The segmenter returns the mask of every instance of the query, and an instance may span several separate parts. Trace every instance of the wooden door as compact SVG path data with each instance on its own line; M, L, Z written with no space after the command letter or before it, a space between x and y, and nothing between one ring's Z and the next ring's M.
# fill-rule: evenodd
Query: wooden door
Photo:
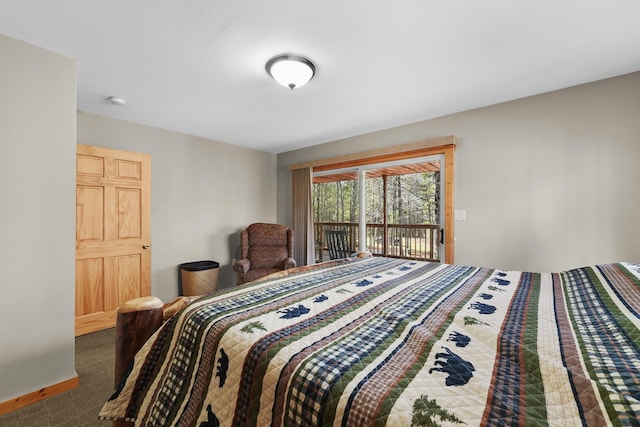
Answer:
M115 323L117 307L130 299L150 295L150 260L151 256L150 223L150 155L82 145L78 145L76 163L76 285L75 332L76 336L112 327Z

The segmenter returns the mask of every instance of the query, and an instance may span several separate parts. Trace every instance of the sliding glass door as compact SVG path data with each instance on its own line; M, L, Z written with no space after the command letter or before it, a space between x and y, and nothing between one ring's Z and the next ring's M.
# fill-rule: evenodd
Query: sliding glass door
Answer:
M444 167L443 155L434 156L371 164L357 167L327 170L315 173L313 178L314 222L316 245L316 257L318 261L326 260L328 251L325 234L327 230L344 230L351 253L369 250L372 254L402 258L439 261L444 259L444 247L441 243L444 207L443 186Z

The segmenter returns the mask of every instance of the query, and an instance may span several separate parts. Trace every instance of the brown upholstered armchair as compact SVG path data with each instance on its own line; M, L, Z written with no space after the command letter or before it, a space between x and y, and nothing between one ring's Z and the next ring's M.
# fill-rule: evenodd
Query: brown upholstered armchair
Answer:
M243 284L269 274L297 266L293 256L293 230L285 225L262 223L254 223L241 232L241 259L233 263L233 269L238 275L238 285Z

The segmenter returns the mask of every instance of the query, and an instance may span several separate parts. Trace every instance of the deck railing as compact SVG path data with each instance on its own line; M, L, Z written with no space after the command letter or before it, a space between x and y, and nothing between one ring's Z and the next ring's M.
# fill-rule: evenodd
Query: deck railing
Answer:
M412 224L387 224L385 229L385 224L366 224L366 247L372 254L391 257L432 261L439 261L440 257L438 240L440 232L440 225ZM325 230L329 229L334 230L338 229L347 231L350 252L357 252L359 245L359 223L315 222L314 227L314 235L316 246L316 259L321 262L328 259L327 248L324 240Z

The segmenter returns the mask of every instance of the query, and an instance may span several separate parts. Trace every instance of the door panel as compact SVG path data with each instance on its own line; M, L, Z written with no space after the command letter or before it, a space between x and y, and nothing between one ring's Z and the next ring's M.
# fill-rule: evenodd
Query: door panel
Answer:
M117 191L118 229L118 239L135 238L141 238L141 193L138 189L118 188Z
M104 305L104 267L102 258L91 258L76 261L76 283L82 283L82 286L76 286L76 316L81 316L97 312L101 312L105 310Z
M103 225L104 195L103 188L99 187L83 186L77 185L76 192L76 241L97 241L102 240L104 227Z
M116 307L131 299L150 295L150 159L149 155L82 145L78 145L76 167L76 336L115 326Z
M142 295L140 270L141 268L141 256L137 255L120 256L115 258L115 263L117 297L116 301L118 306L131 299L136 298Z

